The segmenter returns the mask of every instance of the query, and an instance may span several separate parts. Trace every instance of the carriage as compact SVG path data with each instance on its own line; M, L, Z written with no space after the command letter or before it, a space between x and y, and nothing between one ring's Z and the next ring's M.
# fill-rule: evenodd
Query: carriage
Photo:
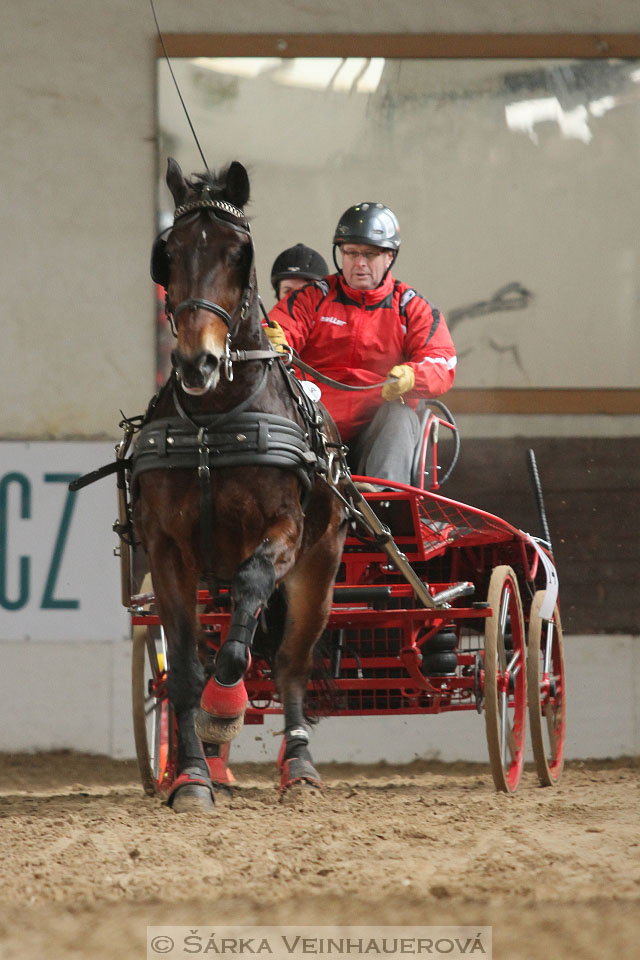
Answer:
M483 714L493 781L497 790L514 793L523 772L527 715L537 775L542 786L555 785L562 774L565 734L565 688L562 629L557 600L557 583L549 544L482 510L446 498L437 492L450 474L458 452L457 426L446 406L434 400L422 413L422 439L416 451L413 486L385 482L386 490L362 494L377 520L354 524L346 540L334 590L332 608L307 690L306 708L310 715L348 717L415 715L467 710ZM133 629L133 709L135 742L141 778L146 793L168 795L175 776L175 718L165 689L168 652L162 625L153 605L153 594L146 592L129 598ZM249 700L244 724L263 724L266 716L282 712L268 652L261 652L258 638L245 682ZM217 650L224 643L230 622L230 593L223 589L215 596L202 589L198 594L202 657L211 671ZM235 781L228 764L228 745L207 759L213 781L227 786ZM438 465L438 433L452 433L454 453L447 452L448 467ZM356 486L375 484L375 478L355 477Z
M236 160L221 172L186 179L175 160L168 161L167 182L176 203L173 226L155 240L151 260L152 278L167 290L166 311L176 336L172 374L143 417L123 420L124 435L113 464L73 484L75 489L112 471L118 478L123 603L132 610L134 733L144 790L163 795L176 812L214 807L214 785L229 785L228 745L245 723L261 723L268 714L283 713L284 736L279 761L282 793L295 784L321 784L309 750L308 717L424 714L466 710L484 712L492 773L497 790L516 790L523 768L527 704L538 776L543 784L557 783L563 764L565 712L563 651L555 571L549 545L481 510L443 497L438 491L456 463L458 444L454 418L438 400L421 409L423 436L414 454L411 486L350 475L345 448L327 411L311 401L288 361L305 370L299 359L274 352L261 325L250 224L243 210L250 194L247 170ZM452 452L448 469L438 471L439 439L448 434ZM140 586L141 557L152 575L153 588ZM382 384L348 388L379 390Z

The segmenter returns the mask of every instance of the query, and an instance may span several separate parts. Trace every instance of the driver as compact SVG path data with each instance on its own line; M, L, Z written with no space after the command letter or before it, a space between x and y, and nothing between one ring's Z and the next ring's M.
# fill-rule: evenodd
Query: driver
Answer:
M392 377L397 378L376 391L346 392L321 384L322 399L337 425L343 439L349 442L349 464L354 473L410 484L413 453L419 438L419 419L414 409L419 399L439 396L452 387L456 363L455 350L443 316L419 292L393 277L391 271L401 243L397 218L389 208L378 202L364 202L348 208L338 222L333 239L333 256L338 272L291 293L270 311L270 321L275 325L265 330L276 350L294 347L301 359L328 377L352 386L368 386Z

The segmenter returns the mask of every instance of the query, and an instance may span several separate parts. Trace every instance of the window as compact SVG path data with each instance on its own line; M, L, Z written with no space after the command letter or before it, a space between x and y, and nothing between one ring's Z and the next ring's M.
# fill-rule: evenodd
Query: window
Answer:
M331 264L331 238L341 212L355 202L380 199L398 215L403 242L394 274L414 286L447 316L459 355L454 407L457 412L640 412L638 373L640 350L640 37L541 37L218 37L169 35L165 38L174 72L210 168L238 158L249 168L252 184L251 215L261 294L267 308L274 302L268 272L277 253L299 241L317 248ZM164 59L158 58L159 229L171 222L172 201L163 183L167 157L174 155L187 175L204 168Z

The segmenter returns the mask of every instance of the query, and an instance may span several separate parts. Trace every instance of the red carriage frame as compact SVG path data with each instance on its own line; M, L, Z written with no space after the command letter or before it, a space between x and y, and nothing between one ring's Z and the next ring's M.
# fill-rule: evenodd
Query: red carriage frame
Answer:
M319 655L319 667L307 686L307 706L311 714L341 716L428 714L467 710L484 713L490 763L496 789L513 794L523 771L527 711L537 775L542 785L556 785L563 768L565 733L565 686L562 630L557 601L557 582L549 545L484 511L436 494L438 425L451 429L451 424L427 410L419 453L419 478L424 478L425 458L430 465L431 490L378 480L387 490L364 495L436 605L425 607L372 530L355 527L347 538L335 587L333 606ZM175 776L173 718L166 691L167 654L160 621L153 611L153 594L130 597L125 589L123 598L132 611L133 639L133 702L136 748L143 786L148 793L168 794ZM266 715L281 713L271 666L257 647L245 679L249 702L244 723L262 724ZM214 654L225 639L231 617L228 592L222 590L215 598L203 589L198 596L202 633L201 658L212 667ZM226 785L234 780L227 764L228 747L208 759L212 780ZM376 478L353 476L353 481L376 484Z

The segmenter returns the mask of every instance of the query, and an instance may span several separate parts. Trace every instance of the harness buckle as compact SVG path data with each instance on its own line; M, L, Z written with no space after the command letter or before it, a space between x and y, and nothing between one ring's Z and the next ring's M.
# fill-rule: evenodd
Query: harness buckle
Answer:
M290 367L292 365L294 354L293 348L288 344L285 346L283 345L282 351L278 351L277 354L278 357L283 363L286 367Z
M332 451L328 453L327 462L327 479L330 485L336 487L338 486L340 481L345 474L343 459L341 454Z
M233 366L230 345L231 347L231 339L229 334L227 334L225 342L225 349L223 357L223 373L228 382L232 382L234 377L233 370Z

